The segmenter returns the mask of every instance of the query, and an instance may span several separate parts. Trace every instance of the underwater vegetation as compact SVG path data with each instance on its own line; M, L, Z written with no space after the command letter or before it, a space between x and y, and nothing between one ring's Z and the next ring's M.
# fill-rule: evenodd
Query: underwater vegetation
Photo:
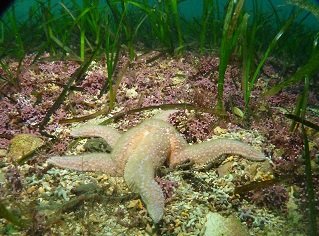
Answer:
M0 25L0 235L17 235L87 234L96 235L211 235L211 231L227 235L317 235L319 202L319 45L319 5L311 1L288 0L279 6L276 1L214 0L197 1L198 16L187 16L187 7L191 7L192 1L184 0L151 1L143 0L116 0L48 1L36 0L30 7L28 14L22 19L19 14L19 0L1 16Z

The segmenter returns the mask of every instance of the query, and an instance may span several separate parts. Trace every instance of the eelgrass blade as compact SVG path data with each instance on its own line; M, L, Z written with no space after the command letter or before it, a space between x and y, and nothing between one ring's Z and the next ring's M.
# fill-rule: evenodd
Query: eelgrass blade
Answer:
M317 131L319 131L319 125L313 123L300 117L293 114L285 114L286 117L294 121L302 124L303 125L313 129Z
M174 20L174 24L176 28L178 39L178 47L181 51L184 47L184 42L179 18L180 18L178 11L178 5L179 1L177 0L171 0L171 9Z
M5 76L0 75L0 79L7 81L9 83L15 87L17 87L19 85L18 76L14 76L9 67L5 62L0 59L0 68L7 74L8 78L4 77Z
M210 0L204 0L203 3L202 15L201 28L199 42L200 52L203 53L207 38L207 32L208 22L210 19L213 11L214 1Z
M302 66L288 79L287 79L281 83L278 84L273 87L265 93L265 96L271 96L276 94L279 92L283 89L299 82L306 76L311 77L316 74L319 70L319 50L317 50L310 58L307 63Z
M244 92L245 112L245 118L248 119L250 115L249 110L249 106L251 94L254 88L256 82L264 65L270 54L277 45L281 38L287 31L291 25L295 18L295 15L291 15L287 22L284 24L276 35L272 40L268 46L257 66L253 71L254 54L256 43L256 36L258 28L255 22L250 33L248 30L248 16L249 15L245 14L242 21L240 29L242 31L241 35L243 35L241 39L242 43L243 70L242 87Z
M238 36L239 30L236 31L244 2L244 0L235 1L237 0L230 0L229 3L224 21L223 33L220 51L219 77L217 84L217 101L216 110L221 114L224 112L223 99L224 86L225 74L228 63L233 49L237 40Z
M18 51L16 52L18 53L17 55L19 59L23 58L25 54L25 50L23 41L21 36L21 32L19 28L18 27L18 23L17 18L15 12L15 10L14 5L10 13L9 18L11 26L12 31L13 31L12 33L15 37L15 41L17 44Z
M254 42L255 35L257 30L255 25L254 23L253 29L250 35L248 35L248 21L249 15L246 13L243 17L243 18L240 29L241 33L240 35L241 35L240 39L242 42L242 79L241 84L244 95L245 106L245 110L247 110L247 106L250 94L249 93L249 82L251 74L251 70L253 62L253 51L255 47Z
M288 3L294 5L311 13L316 17L319 19L319 8L316 4L309 2L311 1L299 0L286 0Z
M88 8L87 8L76 18L71 11L65 4L61 2L60 4L70 16L72 18L73 22L73 24L77 26L81 33L82 33L83 30L82 29L81 25L78 23L81 17L82 17L90 10L92 9ZM90 42L85 36L84 34L85 42L86 42L92 51L93 48Z
M304 87L302 93L300 94L299 95L297 99L297 104L295 108L294 114L296 117L300 117L303 119L304 119L308 102L309 92L310 80L308 76L306 76L305 79ZM293 119L290 129L291 132L295 130L297 128L297 124Z
M276 21L277 26L281 25L281 18L280 20L279 14L277 8L273 3L272 0L267 0L272 9L273 14L274 13Z
M113 79L114 73L116 69L119 57L121 44L120 39L121 41L121 34L123 30L124 26L124 19L126 15L126 10L125 6L123 6L123 10L120 16L120 19L118 19L119 15L119 10L112 5L110 5L111 9L113 9L113 14L116 14L116 17L114 16L118 21L117 20L116 26L116 30L115 34L113 38L111 38L111 32L107 30L105 37L105 52L106 58L107 76L107 80L105 80L104 84L100 92L100 96L102 96L107 90L108 88L109 96L109 109L111 110L114 108L115 104L116 96L116 92L113 88ZM107 3L111 4L109 1Z
M287 79L281 83L273 87L265 93L265 96L271 96L276 94L282 90L283 89L299 82L306 76L311 77L316 74L319 70L319 49L317 48L318 38L317 39L318 34L317 32L317 36L315 36L313 43L313 52L309 59L307 63L300 67L290 78L291 79ZM288 0L288 2L293 4L301 8L310 12L318 18L319 18L319 7L316 6L310 3L305 1L295 0Z
M286 32L289 28L296 17L293 13L283 26L273 39L269 45L261 60L256 69L251 82L251 86L253 87L263 66L265 63L271 52L276 46L281 38ZM250 89L251 91L251 88Z
M0 218L2 218L7 220L13 224L19 227L23 227L25 226L25 222L14 214L14 213L10 211L5 207L4 203L0 201Z
M74 53L72 49L67 46L56 37L55 36L52 31L52 28L50 27L47 29L49 30L48 33L49 31L49 36L52 40L54 42L62 49L66 52L69 53L76 58L81 61L81 58L76 55L76 53Z
M316 236L318 231L317 230L317 219L316 221L317 216L315 200L315 195L313 181L311 164L311 160L309 148L309 143L306 131L303 125L302 126L302 130L304 142L304 153L303 155L305 163L306 184L307 198L308 202L309 218L310 223L309 226L309 235L314 236Z
M85 30L83 30L85 29L81 30L80 37L80 58L82 62L84 61L85 57Z

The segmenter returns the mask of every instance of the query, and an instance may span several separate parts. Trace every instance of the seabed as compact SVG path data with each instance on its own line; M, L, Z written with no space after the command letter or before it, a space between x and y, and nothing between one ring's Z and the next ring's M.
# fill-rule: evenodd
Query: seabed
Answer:
M225 117L217 116L213 109L216 103L219 58L214 55L199 55L190 51L178 57L155 51L146 52L140 51L137 60L130 62L127 55L121 55L115 80L120 82L116 92L116 102L113 110L88 121L95 124L119 114L123 114L107 124L124 131L157 113L168 104L179 109L168 119L190 144L216 138L232 138L241 140L264 152L270 161L264 162L253 162L231 154L218 166L198 166L186 165L172 170L164 167L157 171L157 181L161 186L166 197L164 218L158 225L154 225L138 195L130 192L122 177L112 177L99 173L87 173L57 168L46 163L47 158L54 155L71 154L87 151L109 151L107 145L97 138L75 139L69 136L70 128L79 124L88 115L96 113L109 103L108 95L98 96L106 77L105 58L93 61L85 74L84 80L73 87L45 127L45 132L58 138L53 140L39 132L38 126L61 92L69 78L79 66L77 62L69 60L53 60L47 55L43 55L32 65L35 55L28 55L22 63L19 92L9 85L2 88L7 96L0 99L1 129L0 144L0 193L3 204L20 218L27 221L27 226L22 231L4 219L0 219L0 234L7 235L208 235L215 227L229 229L229 235L284 235L306 235L307 218L304 167L301 161L303 142L301 132L289 133L291 121L284 116L284 112L293 111L298 93L298 87L292 87L268 98L261 97L271 84L281 80L285 75L279 74L280 63L272 58L266 64L255 87L251 102L252 115L248 123L243 121L240 110L244 105L241 91L240 66L234 59L227 68L225 79L224 94ZM311 155L318 155L319 135L308 130ZM317 208L319 199L319 186L318 169L313 169ZM12 138L22 133L33 134L13 143ZM310 93L309 104L318 104L318 97ZM18 67L18 62L9 59L8 64L12 70ZM185 109L175 104L194 104L193 108ZM130 110L154 106L158 109L146 109L132 113ZM319 118L313 110L311 120L318 124ZM20 160L33 150L37 150L25 160ZM217 219L227 219L217 227Z

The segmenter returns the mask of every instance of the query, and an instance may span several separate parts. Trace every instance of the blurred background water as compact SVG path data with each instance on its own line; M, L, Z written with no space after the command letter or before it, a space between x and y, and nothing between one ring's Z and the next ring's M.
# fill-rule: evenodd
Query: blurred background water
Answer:
M179 6L181 16L188 20L194 18L198 18L201 16L203 5L203 1L199 0L184 0ZM22 20L26 19L30 10L38 1L36 0L16 0L14 3L16 9L17 17ZM283 17L288 16L293 7L283 0L272 0L273 5ZM59 4L61 2L67 4L75 1L69 0L51 0L51 5L58 13L61 8ZM306 20L306 24L310 27L319 27L318 21L316 20L314 16L310 15ZM259 2L260 6L263 10L268 11L272 10L268 0L263 0ZM222 0L218 0L220 7L221 13L223 13L224 4L228 1ZM252 10L252 1L245 1L245 6L248 10ZM319 4L317 0L304 0L313 3ZM100 1L101 6L105 5L105 1ZM80 4L81 4L82 0L75 0ZM157 1L148 1L151 3ZM306 12L303 13L306 14Z

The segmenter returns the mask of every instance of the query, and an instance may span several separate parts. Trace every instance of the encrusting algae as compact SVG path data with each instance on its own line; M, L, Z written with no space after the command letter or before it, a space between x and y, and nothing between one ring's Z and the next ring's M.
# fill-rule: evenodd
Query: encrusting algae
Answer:
M161 116L155 116L155 118L149 119L143 122L139 125L122 134L110 127L95 125L85 125L71 131L71 135L76 136L98 136L103 138L114 147L112 153L90 153L72 156L56 156L49 158L48 162L59 167L83 171L87 171L102 172L112 176L123 176L126 183L131 190L139 194L146 206L148 212L154 223L158 223L162 219L164 212L164 196L162 191L155 179L155 170L166 163L172 168L188 161L198 164L213 162L220 162L222 154L237 154L254 161L263 161L267 159L263 154L247 144L236 140L226 139L213 140L197 144L189 145L179 132L170 124L162 120Z

